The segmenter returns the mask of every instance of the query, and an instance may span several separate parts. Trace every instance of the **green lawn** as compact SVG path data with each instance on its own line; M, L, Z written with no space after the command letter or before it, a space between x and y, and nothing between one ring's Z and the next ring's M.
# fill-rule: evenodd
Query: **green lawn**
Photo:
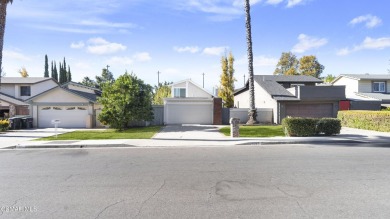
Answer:
M278 126L267 125L269 126L240 126L240 137L272 137L285 136L282 126L278 125ZM221 133L222 133L227 136L230 136L230 127L224 127L220 129Z
M50 140L90 140L113 139L149 139L155 135L155 134L161 130L161 126L151 126L149 127L142 127L132 128L122 131L117 131L113 129L103 130L91 130L79 131L71 132L59 135L57 139L55 136L37 139L45 141Z

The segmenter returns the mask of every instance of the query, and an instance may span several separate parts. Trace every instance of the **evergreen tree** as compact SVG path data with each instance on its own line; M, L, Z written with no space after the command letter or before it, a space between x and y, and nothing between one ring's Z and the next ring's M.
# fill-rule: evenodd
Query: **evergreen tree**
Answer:
M275 75L279 74L286 75L296 75L298 74L299 62L297 58L293 53L289 52L283 52L278 63L274 72Z
M86 86L88 87L97 88L98 86L96 82L88 77L84 77L81 83L81 84Z
M54 71L53 75L53 79L57 81L58 83L58 73L56 65L56 63L54 60L54 69L53 73Z
M45 58L45 66L44 77L49 77L49 72L48 57L46 53Z
M54 72L53 61L51 61L51 78L54 78Z
M67 82L71 82L72 81L72 77L70 67L68 64L67 78Z
M102 75L100 76L95 76L97 85L98 83L98 88L101 89L103 89L103 86L106 84L111 84L115 82L115 80L112 73L106 69L102 69Z

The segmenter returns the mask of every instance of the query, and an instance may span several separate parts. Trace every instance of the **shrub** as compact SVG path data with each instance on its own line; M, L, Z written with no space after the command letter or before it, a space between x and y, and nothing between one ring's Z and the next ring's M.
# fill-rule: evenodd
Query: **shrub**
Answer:
M294 118L290 117L292 118L286 118L282 120L282 125L285 131L285 134L289 136L300 136L298 137L305 136L312 136L316 134L316 125L318 121L318 119L308 118L300 118L298 117Z
M316 131L317 129L317 134L322 133L328 136L339 134L340 134L341 128L341 122L339 119L331 118L323 118L318 121L317 124Z
M8 120L0 120L0 131L7 131L9 129L10 123Z
M366 111L360 110L362 111L355 110L357 111L339 111L338 116L338 117L341 121L341 125L346 127L362 129L378 131L386 132L390 132L390 111Z
M341 129L341 122L339 119L329 118L315 119L317 118L301 118L297 117L295 118L287 118L283 119L282 124L286 135L291 136L303 137L308 136L314 136L320 134L324 134L328 136L332 135L339 134Z

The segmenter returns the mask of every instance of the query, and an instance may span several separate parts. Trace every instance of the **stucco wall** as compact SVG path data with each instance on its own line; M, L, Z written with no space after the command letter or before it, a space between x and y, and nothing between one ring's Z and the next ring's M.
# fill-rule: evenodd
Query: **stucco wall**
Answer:
M342 77L333 84L336 85L344 85L346 86L345 91L347 96L352 95L357 92L359 92L358 80L344 77Z

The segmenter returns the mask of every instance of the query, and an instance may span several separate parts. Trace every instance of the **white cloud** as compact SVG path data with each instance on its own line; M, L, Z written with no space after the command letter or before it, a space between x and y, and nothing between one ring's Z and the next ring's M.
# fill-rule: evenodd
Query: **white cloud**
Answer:
M192 53L196 53L200 51L200 48L196 46L192 46L180 47L175 46L173 49L177 52L181 53L188 52Z
M351 20L350 23L351 25L355 25L361 23L365 23L365 26L368 28L373 28L378 26L382 24L382 20L379 17L371 15L372 14L368 14L366 15L357 17Z
M282 3L284 0L267 0L266 3L266 4L275 5Z
M328 40L325 38L317 38L309 36L304 34L300 34L298 37L299 42L293 47L292 52L297 53L303 53L311 49L322 47L328 43Z
M128 48L127 47L121 44L117 43L113 43L106 40L102 38L92 38L88 40L88 42L87 51L92 54L98 55L102 55L111 54L126 50Z
M84 48L85 45L84 42L80 41L76 43L71 43L71 46L69 46L73 49L79 49Z
M137 26L136 24L130 23L121 23L111 22L99 19L94 19L96 20L83 20L76 23L75 23L76 25L91 26L103 27L116 28L136 28Z
M287 5L288 8L290 8L300 4L302 4L306 1L304 0L288 0Z
M341 56L350 54L351 53L362 50L381 50L390 47L390 37L377 38L377 39L369 37L366 37L364 41L359 45L355 46L352 48L344 48L338 51L337 54Z
M134 59L139 62L144 62L148 61L152 59L149 53L145 52L141 52L143 53L137 53L134 55L133 56Z
M17 60L24 61L30 61L31 59L31 58L19 52L15 51L8 50L4 50L3 53L4 58Z
M223 54L229 47L225 47L227 46L223 47L210 47L206 48L203 50L203 54L209 55L213 55L218 56Z

